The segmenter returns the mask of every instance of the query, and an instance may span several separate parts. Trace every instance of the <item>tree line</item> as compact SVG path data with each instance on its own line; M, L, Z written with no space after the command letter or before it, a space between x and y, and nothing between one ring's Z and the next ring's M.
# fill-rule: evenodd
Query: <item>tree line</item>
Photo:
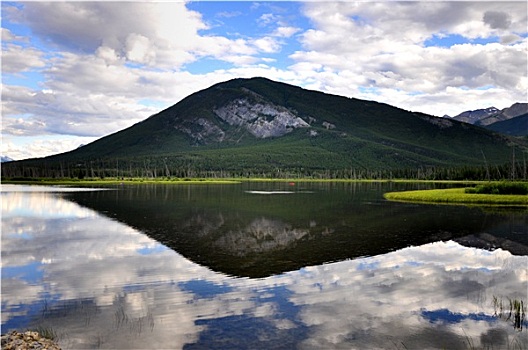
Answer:
M1 174L3 180L50 178L65 179L144 178L148 179L171 178L255 178L286 179L297 178L320 179L349 179L353 180L372 179L451 180L528 180L526 159L500 165L435 166L402 167L393 169L339 168L332 169L318 168L288 167L277 165L269 165L263 168L248 168L224 169L219 166L213 166L189 159L178 162L171 162L164 158L143 158L141 159L105 159L85 161L72 163L38 160L2 163Z

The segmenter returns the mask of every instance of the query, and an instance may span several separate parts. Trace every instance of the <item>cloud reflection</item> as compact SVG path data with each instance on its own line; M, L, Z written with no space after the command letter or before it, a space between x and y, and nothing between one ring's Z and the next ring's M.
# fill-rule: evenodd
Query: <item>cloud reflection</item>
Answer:
M378 256L309 267L262 279L231 278L194 263L132 228L68 201L58 195L3 193L2 218L2 329L42 326L51 327L57 332L63 348L227 348L284 347L306 349L337 348L458 348L500 347L517 342L524 344L528 340L526 328L520 332L513 329L511 323L493 317L492 297L527 299L528 256L514 256L501 248L491 252L462 246L454 242L439 242L404 249ZM257 235L275 223L263 218L252 222ZM21 215L20 206L32 209Z

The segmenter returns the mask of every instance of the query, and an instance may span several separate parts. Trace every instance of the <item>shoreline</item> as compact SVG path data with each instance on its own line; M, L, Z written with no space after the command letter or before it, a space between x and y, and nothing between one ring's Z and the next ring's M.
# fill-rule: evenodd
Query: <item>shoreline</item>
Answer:
M278 182L301 183L318 182L341 183L416 183L449 184L474 185L488 183L497 183L505 181L497 180L492 181L482 180L426 180L404 179L348 179L344 178L328 179L306 178L258 178L253 178L113 178L59 179L42 178L14 179L2 179L1 184L46 185L77 185L81 186L88 185L123 185L154 184L236 184L244 182ZM515 181L518 182L527 182L525 181Z
M48 338L35 331L31 331L19 332L15 330L1 335L1 346L2 350L13 350L38 349L57 350L61 350L61 348L56 341Z

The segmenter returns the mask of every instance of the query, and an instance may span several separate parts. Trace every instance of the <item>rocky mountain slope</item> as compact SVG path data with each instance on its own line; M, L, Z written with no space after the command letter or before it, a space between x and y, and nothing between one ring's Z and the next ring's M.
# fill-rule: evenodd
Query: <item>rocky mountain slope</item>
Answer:
M500 110L494 107L490 107L471 111L465 111L454 117L452 119L467 123L484 127L491 130L509 135L522 136L528 136L528 128L526 124L524 115L528 114L528 103L515 103L511 106ZM520 119L509 122L506 121L520 117L518 118ZM446 115L444 118L452 118Z
M528 103L516 103L511 106L500 110L494 107L463 112L452 118L455 120L461 121L463 122L481 126L486 126L501 121L503 121L517 117L522 115L528 113Z
M485 119L491 116L499 115L501 111L495 107L487 107L489 108L467 111L465 111L452 118L455 120L471 124L476 124ZM450 117L446 115L445 117Z

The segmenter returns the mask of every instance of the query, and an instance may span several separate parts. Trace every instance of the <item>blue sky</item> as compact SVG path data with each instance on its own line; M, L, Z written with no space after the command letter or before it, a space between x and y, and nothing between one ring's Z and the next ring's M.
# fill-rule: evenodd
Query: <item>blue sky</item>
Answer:
M441 116L445 114L453 116L465 110L489 107L505 108L516 102L527 102L527 5L525 1L509 2L408 1L302 2L197 1L193 2L2 2L2 155L17 159L45 156L70 150L138 122L175 103L192 93L231 78L260 76L334 94L384 102L406 109Z

